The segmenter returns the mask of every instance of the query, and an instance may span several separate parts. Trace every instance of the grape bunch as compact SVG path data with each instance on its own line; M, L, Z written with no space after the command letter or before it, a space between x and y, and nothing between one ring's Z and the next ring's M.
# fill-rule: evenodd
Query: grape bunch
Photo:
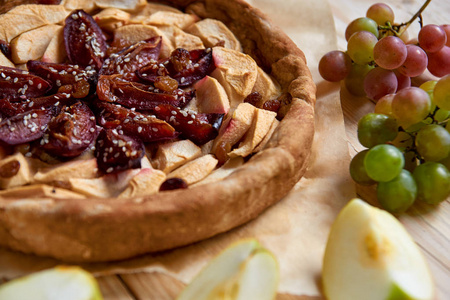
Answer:
M366 96L376 102L374 112L366 115L358 122L358 140L366 149L355 155L350 164L350 174L354 181L362 185L376 184L377 196L380 206L393 213L404 212L417 200L436 205L450 197L450 25L424 25L419 32L417 42L404 42L402 25L393 25L394 14L391 8L385 4L379 3L370 7L365 18L359 18L350 23L346 31L348 43L347 52L333 51L326 54L319 63L319 70L323 78L330 81L344 80L346 88L352 93L359 96ZM427 69L438 79L428 81L417 87L411 85L411 78L422 74Z
M411 77L416 77L424 73L426 69L434 76L441 77L450 74L450 25L435 25L431 24L421 27L417 39L409 39L406 30L421 13L430 0L428 0L415 16L406 23L394 25L394 12L389 6L383 3L374 4L367 11L366 16L354 20L347 26L345 34L347 42L347 52L336 50L325 54L319 62L319 72L325 80L335 82L343 80L348 91L355 96L366 96L375 101L388 94L392 94L411 85Z

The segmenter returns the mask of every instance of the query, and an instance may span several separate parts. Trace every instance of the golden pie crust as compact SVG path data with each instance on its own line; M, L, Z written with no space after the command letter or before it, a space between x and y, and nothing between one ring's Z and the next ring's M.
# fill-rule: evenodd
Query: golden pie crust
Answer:
M156 194L128 199L112 198L108 199L40 198L24 198L18 199L0 198L0 245L18 251L75 262L91 262L120 260L146 253L175 248L208 238L236 227L255 218L286 195L306 171L314 134L314 119L315 87L303 53L280 29L275 26L258 10L241 0L172 0L161 2L195 14L202 18L218 19L228 26L240 41L244 52L252 56L261 68L277 80L283 91L290 94L285 109L285 115L264 149L254 155L241 167L221 181L198 185L186 189L161 192Z

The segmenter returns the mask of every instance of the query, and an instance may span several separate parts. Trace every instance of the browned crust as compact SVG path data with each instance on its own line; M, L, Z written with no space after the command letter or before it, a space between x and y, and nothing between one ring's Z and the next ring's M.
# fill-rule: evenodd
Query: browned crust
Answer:
M262 13L240 0L212 0L196 1L172 0L167 2L184 8L189 4L188 10L196 13L201 17L211 17L221 20L231 28L240 40L246 52L252 55L260 65L279 81L283 89L291 94L292 100L288 113L277 128L266 149L252 157L246 164L224 180L184 190L165 192L137 199L28 199L16 200L0 199L0 244L12 249L44 256L49 256L68 261L107 261L127 258L149 252L173 248L202 240L240 225L252 219L285 196L305 172L314 134L314 114L315 88L303 54L288 37L277 28L269 23Z

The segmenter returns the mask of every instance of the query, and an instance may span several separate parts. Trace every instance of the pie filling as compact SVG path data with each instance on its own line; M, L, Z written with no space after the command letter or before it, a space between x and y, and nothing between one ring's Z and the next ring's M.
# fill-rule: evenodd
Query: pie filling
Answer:
M184 188L222 179L244 163L245 158L263 149L279 122L279 111L284 97L278 84L256 64L251 57L243 53L240 43L223 23L217 20L205 19L159 4L141 2L132 10L125 11L117 7L91 8L88 14L84 9L69 10L62 5L27 5L19 6L0 16L0 158L0 196L7 197L43 196L62 197L135 197L177 188ZM40 17L31 27L13 28L6 20L21 20L28 9Z

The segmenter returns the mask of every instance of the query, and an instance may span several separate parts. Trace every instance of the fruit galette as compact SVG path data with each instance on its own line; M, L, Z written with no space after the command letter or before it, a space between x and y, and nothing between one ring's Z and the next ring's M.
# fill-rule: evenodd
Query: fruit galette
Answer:
M148 252L164 250L201 240L233 228L254 218L285 195L305 172L314 132L314 86L302 52L258 11L241 0L166 1L161 4L139 1L83 1L67 0L57 4L31 4L15 6L0 16L0 245L17 250L74 261L102 261L122 259Z

